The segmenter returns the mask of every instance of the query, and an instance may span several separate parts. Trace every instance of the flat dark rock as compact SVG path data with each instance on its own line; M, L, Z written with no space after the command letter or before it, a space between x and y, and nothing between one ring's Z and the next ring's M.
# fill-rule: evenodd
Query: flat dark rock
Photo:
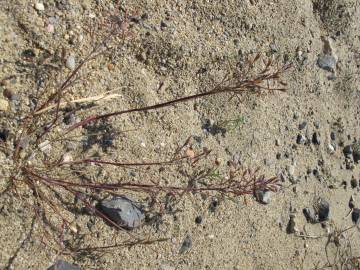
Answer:
M138 227L142 224L145 218L145 215L137 205L125 196L118 196L111 199L102 201L99 206L100 210L111 220L121 227L131 229Z

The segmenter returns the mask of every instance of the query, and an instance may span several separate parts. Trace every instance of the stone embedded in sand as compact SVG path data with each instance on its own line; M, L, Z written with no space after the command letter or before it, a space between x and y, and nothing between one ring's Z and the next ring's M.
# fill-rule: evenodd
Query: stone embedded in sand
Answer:
M311 223L317 223L318 221L318 219L314 210L315 209L309 208L304 208L303 211L303 213L307 221Z
M354 222L357 226L359 224L360 220L360 209L358 208L353 208L352 213L352 218L353 224Z
M58 260L57 262L47 269L48 270L80 270L80 267L70 264L67 262L62 260Z
M271 200L271 194L269 190L259 189L255 191L255 195L257 200L262 203L265 204L269 204Z
M319 67L325 70L332 72L334 71L336 66L337 60L334 56L325 54L326 55L320 55L318 58L317 63Z
M127 228L128 229L132 229L140 226L143 222L145 218L144 214L138 206L125 196L118 196L111 199L102 201L99 206L102 212L110 219L114 222L121 227Z
M328 220L329 219L330 211L330 205L325 199L321 198L319 198L312 208L305 208L303 209L303 213L308 222L313 223L323 222Z
M182 254L190 250L192 246L192 240L190 236L188 234L183 241L183 242L179 251L180 254Z
M322 222L328 220L330 213L330 206L328 202L325 199L321 198L320 198L315 205L314 208L317 214L319 222Z
M355 162L359 162L360 160L360 142L356 142L358 143L354 143L352 146L353 150L353 158Z

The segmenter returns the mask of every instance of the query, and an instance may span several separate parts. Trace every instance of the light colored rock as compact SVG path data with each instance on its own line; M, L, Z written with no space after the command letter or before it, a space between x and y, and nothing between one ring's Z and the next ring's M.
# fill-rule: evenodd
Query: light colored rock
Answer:
M9 108L9 102L6 100L0 98L0 111L7 111Z
M44 11L45 9L45 7L43 3L39 2L38 1L35 5L35 9L38 11Z

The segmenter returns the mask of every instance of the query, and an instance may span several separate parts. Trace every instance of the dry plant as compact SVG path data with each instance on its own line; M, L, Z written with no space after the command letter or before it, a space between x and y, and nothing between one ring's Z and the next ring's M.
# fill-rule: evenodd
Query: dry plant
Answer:
M91 251L139 243L151 243L157 239L140 238L127 230L131 240L106 246L91 247L86 243L80 246L63 243L67 234L76 234L77 230L73 223L74 212L82 207L89 209L95 214L115 226L121 228L95 207L93 202L101 200L108 195L123 194L127 192L151 198L154 206L161 204L166 196L180 197L189 193L224 194L231 196L239 196L253 193L259 189L276 191L278 187L277 177L266 177L259 174L259 170L249 170L232 167L227 176L217 177L216 181L212 178L210 169L204 169L187 185L164 184L157 180L112 179L100 176L94 179L90 177L94 168L108 166L124 168L163 166L196 166L200 160L205 160L210 152L207 148L202 151L194 151L189 148L190 140L186 141L168 160L147 162L126 160L122 161L111 160L104 157L95 158L86 156L77 160L69 160L64 149L65 143L80 134L86 128L95 123L104 123L107 119L129 114L142 113L169 107L175 104L193 101L216 95L227 95L231 98L238 95L249 94L259 95L276 92L283 92L286 85L280 78L291 67L287 64L279 65L271 59L265 58L258 54L248 58L239 65L234 66L224 79L211 89L191 95L151 105L102 114L95 114L90 106L82 110L83 119L70 125L65 130L60 127L64 119L80 108L73 104L85 105L89 102L105 101L109 102L117 96L107 92L100 96L71 99L72 88L80 81L84 81L88 75L83 73L87 64L95 59L112 53L111 44L125 44L131 32L130 16L126 15L120 16L110 16L108 21L91 26L89 33L93 46L87 56L61 81L54 81L41 91L37 91L35 96L36 104L20 116L22 124L12 140L0 142L1 150L11 158L12 165L6 168L8 176L2 181L6 181L6 187L0 194L10 193L23 200L34 217L42 236L43 243L59 252ZM49 148L58 149L59 153L48 154ZM78 201L81 206L75 205L74 201Z

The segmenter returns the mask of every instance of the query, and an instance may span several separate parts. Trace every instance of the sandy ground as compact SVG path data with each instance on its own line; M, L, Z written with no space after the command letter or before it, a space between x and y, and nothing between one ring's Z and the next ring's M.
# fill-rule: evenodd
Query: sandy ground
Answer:
M356 0L275 0L163 1L122 1L121 7L138 16L139 21L131 23L130 32L125 45L119 45L114 54L93 62L83 70L88 80L75 86L72 92L73 98L95 96L110 90L121 96L91 109L95 112L105 112L153 104L210 89L227 72L229 65L245 54L259 52L270 53L282 61L287 59L293 62L293 68L285 77L289 88L285 93L229 100L228 95L216 96L158 111L110 119L108 124L113 132L124 132L114 138L113 144L108 150L92 144L84 153L79 145L71 151L72 155L104 156L110 159L143 160L163 160L190 136L199 137L197 148L206 147L213 150L208 162L213 167L216 158L220 162L219 171L225 171L227 161L240 154L242 165L254 168L259 166L264 174L271 176L283 173L282 190L272 194L270 204L260 204L251 196L234 200L222 199L214 212L208 211L212 197L203 198L198 194L187 195L176 203L177 212L165 214L159 224L147 224L131 233L154 238L170 238L166 242L117 249L89 256L75 255L60 255L41 244L41 228L35 224L33 235L28 239L33 213L27 202L31 202L31 193L25 191L20 199L11 193L0 196L0 269L46 269L59 258L88 269L315 269L328 263L325 250L327 246L329 260L333 262L337 248L334 243L328 243L327 233L345 229L352 225L348 204L351 195L359 208L360 199L358 188L351 188L350 179L360 180L360 166L355 164L346 169L343 147L360 140L360 103L359 76L360 54L360 3ZM0 112L0 129L5 128L16 134L19 121L30 109L38 80L48 81L45 67L39 60L42 54L56 55L59 47L63 48L66 56L73 54L77 61L86 55L90 48L88 34L85 30L91 20L111 18L120 14L113 1L103 0L94 1L56 0L44 1L44 10L35 8L36 1L0 0L0 79L15 75L1 85L1 92L8 88L16 94L18 100L10 102L12 113ZM75 223L87 243L103 245L112 240L121 241L125 233L108 226L100 219L85 215L77 215ZM123 170L107 168L102 172L102 177L110 179L135 177L156 178L167 183L181 183L188 180L175 167L161 172L157 170ZM323 225L307 223L302 211L303 207L310 207L319 196L330 203L330 220ZM328 40L331 44L331 52L337 59L335 75L318 67L317 62ZM351 243L353 257L360 256L359 232L354 228L341 235L340 250L348 250L346 243ZM207 120L218 123L241 118L241 123L234 128L227 126L227 133L213 135L205 132L203 127ZM5 188L11 165L10 156L0 150L0 186ZM311 143L304 145L296 143L299 133L311 139L314 131L320 134L320 145ZM68 71L60 60L52 64L61 79ZM183 254L178 253L183 241L188 235L192 241L192 247ZM290 215L295 217L295 233L286 233ZM323 236L316 238L305 238L296 236L301 232L311 236ZM336 147L334 154L329 152L328 146L332 142ZM203 219L200 225L194 221L198 215ZM307 122L305 129L299 130L299 124ZM333 142L330 137L331 131L337 136ZM193 173L193 169L185 168L186 173ZM26 58L26 50L34 53ZM81 111L76 117L83 119Z

